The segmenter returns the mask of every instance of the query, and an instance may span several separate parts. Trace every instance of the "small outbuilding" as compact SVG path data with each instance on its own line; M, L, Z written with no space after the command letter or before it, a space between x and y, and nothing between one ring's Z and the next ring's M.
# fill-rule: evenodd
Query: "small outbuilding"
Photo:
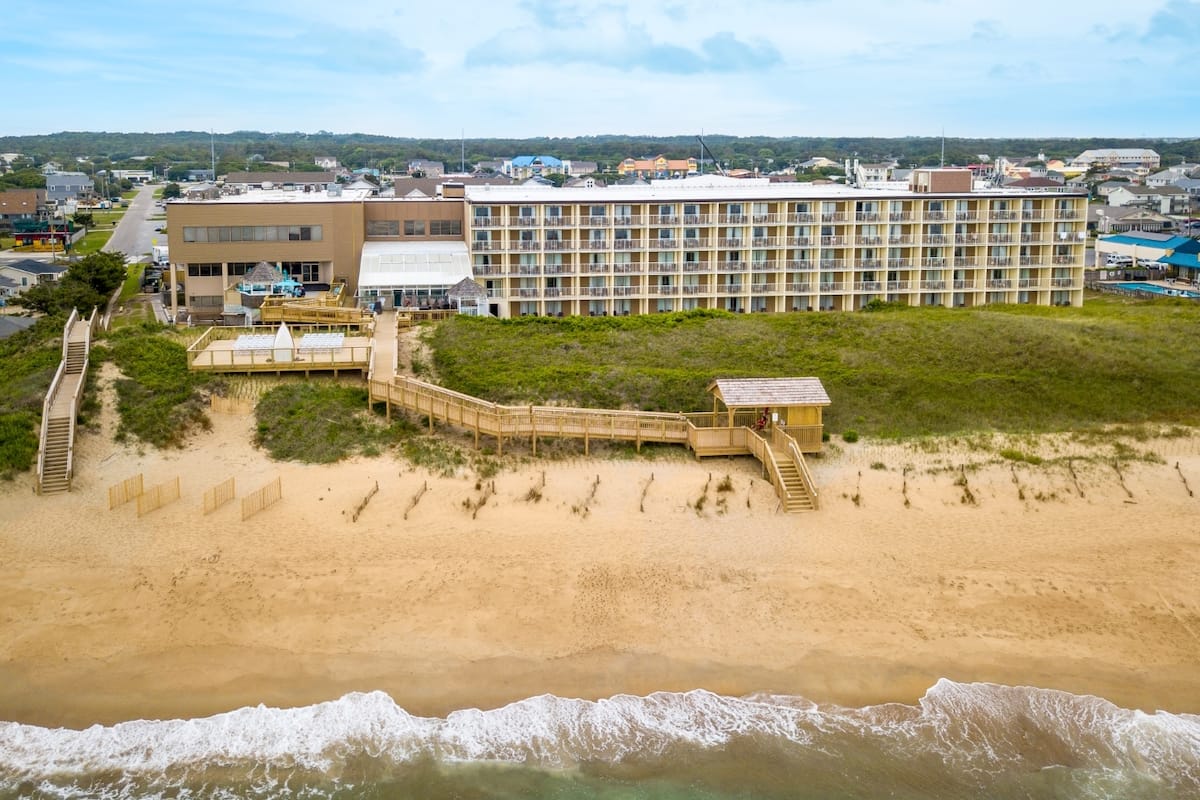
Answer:
M816 453L822 450L823 428L822 409L830 405L831 401L820 380L815 377L790 377L786 378L731 378L714 380L707 389L714 397L713 411L714 419L720 412L720 405L724 406L728 428L743 425L759 430L781 427L794 438L803 453Z

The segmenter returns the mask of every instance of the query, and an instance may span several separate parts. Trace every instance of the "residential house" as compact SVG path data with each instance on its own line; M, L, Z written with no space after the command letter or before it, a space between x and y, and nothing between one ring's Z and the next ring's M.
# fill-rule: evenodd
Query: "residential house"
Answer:
M30 286L57 281L67 270L68 266L32 259L23 259L15 261L0 262L0 276L16 283L15 292L20 293Z
M10 189L0 192L0 230L12 230L12 221L37 219L46 216L47 212L46 204L47 194L45 189L33 188L29 189Z
M443 162L424 159L415 159L408 164L408 173L411 175L420 175L424 177L436 178L441 177L445 174L445 166Z
M564 164L561 160L553 156L543 155L519 156L503 161L501 167L501 172L517 181L523 181L532 177L553 174L566 174Z
M1146 186L1124 185L1112 190L1108 196L1108 205L1125 206L1134 205L1150 208L1164 214L1186 213L1190 200L1187 192L1175 186L1167 186L1155 188Z
M836 168L841 166L838 162L824 157L816 156L801 162L796 165L796 169L806 171L821 168Z
M92 179L82 172L58 172L45 175L47 200L51 204L62 204L68 201L76 201L84 197L88 197L94 193L94 184Z
M1163 170L1146 177L1145 182L1146 186L1158 188L1169 185L1174 185L1180 178L1200 177L1200 175L1193 175L1193 173L1200 172L1200 165L1184 163L1167 167Z
M1126 206L1090 205L1088 211L1088 230L1103 234L1108 234L1132 231L1160 232L1173 226L1173 221L1168 217L1149 209L1136 206Z
M340 167L340 163L336 157L328 156L316 156L314 160L315 165L326 171L337 171Z
M1156 265L1162 258L1177 254L1193 254L1200 253L1200 242L1187 236L1137 231L1101 237L1096 240L1095 248L1097 265L1104 263L1109 255L1121 256L1132 258L1134 267L1164 268Z
M598 163L589 161L563 160L565 174L571 177L579 177L592 174L598 172Z
M646 179L657 179L682 178L698 173L698 163L696 159L691 157L684 159L670 159L660 154L652 158L645 158L639 159L627 158L620 162L617 167L618 174L622 176L634 175Z

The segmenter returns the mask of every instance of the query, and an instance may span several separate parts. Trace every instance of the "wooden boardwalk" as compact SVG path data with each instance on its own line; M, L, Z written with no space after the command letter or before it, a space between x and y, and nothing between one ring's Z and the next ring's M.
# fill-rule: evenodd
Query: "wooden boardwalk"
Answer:
M724 455L753 455L762 462L764 473L772 482L786 511L793 512L817 509L818 493L798 442L782 426L766 431L756 431L747 426L719 427L708 424L715 416L546 406L502 406L402 375L395 375L389 380L374 376L369 380L369 401L385 403L389 418L394 408L426 416L431 431L437 421L473 431L476 448L482 436L495 437L498 453L502 453L505 440L529 438L535 455L539 437L583 439L586 454L594 440L633 441L639 449L645 441L688 446L698 457ZM393 330L390 326L378 325L377 332Z

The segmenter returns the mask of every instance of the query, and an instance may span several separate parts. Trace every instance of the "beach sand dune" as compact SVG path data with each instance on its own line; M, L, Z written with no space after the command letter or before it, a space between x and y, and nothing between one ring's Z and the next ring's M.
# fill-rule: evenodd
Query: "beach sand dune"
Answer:
M489 476L436 477L389 456L322 466L272 462L251 445L252 416L215 414L213 427L176 452L113 444L110 419L81 438L72 493L38 498L26 476L0 489L0 719L71 727L145 717L192 717L247 705L304 705L356 690L384 689L414 714L440 714L466 706L490 707L543 692L582 698L702 687L729 695L769 690L855 706L889 700L912 702L939 678L1031 685L1101 695L1123 706L1200 712L1200 515L1200 440L1193 436L1133 443L1135 451L1159 453L1165 463L1111 458L1111 446L1045 438L1025 444L1053 461L1037 464L1002 459L977 440L845 445L812 462L822 501L817 513L786 515L753 459L525 460ZM133 502L109 510L108 487L140 472L147 487L180 477L181 498L139 518ZM240 498L278 477L283 500L243 522ZM239 499L204 516L202 494L232 476Z

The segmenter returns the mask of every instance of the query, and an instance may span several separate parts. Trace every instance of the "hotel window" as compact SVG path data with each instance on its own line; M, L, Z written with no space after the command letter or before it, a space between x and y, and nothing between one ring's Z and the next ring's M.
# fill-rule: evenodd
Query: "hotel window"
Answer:
M317 283L320 279L319 270L320 266L318 262L283 262L282 269L285 274L304 283Z
M673 206L664 204L658 205L657 210L658 216L666 218L671 218L674 214Z
M368 220L366 224L366 233L368 237L392 237L399 236L399 220Z
M475 207L473 211L473 216L477 219L488 219L491 215L491 211L490 207Z
M685 223L695 224L700 222L700 213L698 204L685 204L683 207L684 219Z
M554 241L556 242L561 240L562 232L556 229L550 229L545 231L545 239L547 242Z
M518 215L523 219L531 219L535 217L535 209L531 206L521 206L519 208Z
M187 267L187 273L189 277L221 277L221 263L189 263Z
M227 274L230 276L243 276L253 270L254 266L256 266L256 262L232 262L227 264Z
M461 236L462 232L462 225L461 220L454 219L452 220L430 220L429 227L431 236Z
M659 229L657 238L661 241L666 242L674 239L674 231L671 229Z
M606 216L606 207L602 205L592 205L589 212L590 216L600 218Z
M425 220L404 220L404 236L425 236Z
M546 217L557 219L562 217L562 206L548 206L546 209Z

